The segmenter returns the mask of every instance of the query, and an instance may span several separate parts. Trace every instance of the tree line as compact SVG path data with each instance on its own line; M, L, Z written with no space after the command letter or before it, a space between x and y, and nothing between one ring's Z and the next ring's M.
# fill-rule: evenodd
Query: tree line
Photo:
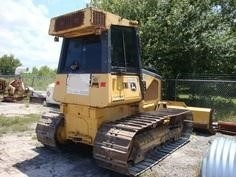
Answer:
M0 57L0 75L14 75L15 73L15 69L20 66L22 66L22 64L19 59L14 57L15 56L11 54L9 55L6 54ZM56 69L52 69L46 65L44 66L39 67L41 68L33 67L31 72L29 73L24 73L25 76L29 75L38 76L40 77L43 76L55 77L56 73Z
M151 67L157 70L157 72L167 78L173 78L179 73L223 74L236 74L236 0L92 0L91 5L119 15L122 17L139 21L139 33L141 40L142 59L144 67Z

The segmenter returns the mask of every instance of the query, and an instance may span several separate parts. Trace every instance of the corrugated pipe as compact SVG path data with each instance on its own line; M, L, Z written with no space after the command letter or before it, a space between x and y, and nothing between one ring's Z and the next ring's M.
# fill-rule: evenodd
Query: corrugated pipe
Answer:
M201 177L236 177L236 138L232 139L228 138L225 138L221 137L223 138L218 138L213 141L206 155L203 160L202 164L201 173Z

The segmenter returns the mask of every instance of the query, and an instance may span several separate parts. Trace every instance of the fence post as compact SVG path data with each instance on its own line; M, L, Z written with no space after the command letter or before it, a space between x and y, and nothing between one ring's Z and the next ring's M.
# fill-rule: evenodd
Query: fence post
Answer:
M34 82L35 76L33 76L32 83L31 82L31 87L34 87Z
M174 90L175 100L176 102L176 98L177 92L176 94L177 90L177 85L178 79L181 74L179 73L178 73L175 79L175 89Z

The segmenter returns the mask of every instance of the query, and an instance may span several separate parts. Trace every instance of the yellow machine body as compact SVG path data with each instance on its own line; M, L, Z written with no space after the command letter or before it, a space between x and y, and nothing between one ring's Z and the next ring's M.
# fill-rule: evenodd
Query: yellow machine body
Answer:
M144 99L142 100L141 90L138 76L117 76L109 74L77 74L70 75L58 75L56 78L56 84L54 90L54 99L59 102L61 102L60 111L64 114L65 120L65 127L63 135L65 139L69 139L76 142L82 142L88 144L93 144L98 128L105 122L115 121L115 120L144 111L154 111L161 97L161 80L152 76L143 73L146 90L144 95Z
M66 139L70 139L74 141L78 141L76 139L87 144L92 144L95 138L98 129L102 123L116 120L139 112L139 103L141 100L141 93L139 85L139 80L137 76L116 76L108 74L74 74L72 75L58 75L56 78L56 84L54 90L54 99L62 103L60 109L63 113L65 118L65 123Z
M211 116L208 112L200 108L189 108L182 105L177 108L173 108L177 104L160 106L161 96L161 77L154 73L141 68L141 63L139 41L137 29L138 22L125 19L119 16L93 8L87 8L78 11L53 18L50 23L49 34L58 37L63 37L62 49L55 81L54 95L53 96L56 101L60 102L60 113L52 113L43 115L37 125L36 132L38 140L44 144L54 147L68 140L78 143L93 145L93 154L95 159L99 161L99 165L105 168L111 169L123 174L133 174L132 169L129 168L129 161L136 163L141 162L149 151L167 141L177 140L182 136L184 141L189 138L192 128L192 115L189 110L193 111L194 116L202 116L195 119L196 123L202 123L208 127Z
M89 74L58 74L55 81L54 95L54 99L61 103L60 111L64 114L65 124L63 131L62 141L69 139L75 142L81 142L92 145L94 141L98 128L105 122L113 121L139 112L148 111L153 111L157 109L158 104L161 99L161 78L151 72L146 71L142 73L143 81L145 88L144 95L141 94L140 79L137 75L123 75L101 74L87 73ZM56 36L69 38L93 34L100 35L102 32L107 30L113 25L132 27L137 27L137 22L125 19L111 13L92 8L88 8L51 19L49 34ZM210 129L211 125L211 109L191 107L187 107L184 103L176 102L168 102L167 108L174 108L187 109L192 111L194 124L198 127ZM66 22L75 16L80 25L72 23L68 26Z
M91 73L87 74L75 74L58 74L55 81L54 96L55 100L61 103L60 110L64 115L65 125L59 139L62 141L69 139L75 142L81 142L92 145L93 143L98 129L102 123L112 121L143 111L155 110L158 102L161 98L161 80L147 74L143 74L146 90L144 95L141 94L140 79L137 75L124 75L102 74ZM54 36L68 38L90 35L101 35L102 31L107 31L113 25L132 27L137 27L138 23L135 21L125 19L113 14L93 8L87 8L81 10L56 17L51 19L49 31L49 34ZM71 20L73 17L77 23L73 22L69 24L67 22Z
M159 104L159 107L173 108L176 109L186 109L191 111L193 116L193 124L194 128L199 129L201 129L209 131L210 133L214 133L214 131L212 127L212 120L214 115L213 109L209 108L195 107L187 106L184 102L178 101L161 101L157 104Z

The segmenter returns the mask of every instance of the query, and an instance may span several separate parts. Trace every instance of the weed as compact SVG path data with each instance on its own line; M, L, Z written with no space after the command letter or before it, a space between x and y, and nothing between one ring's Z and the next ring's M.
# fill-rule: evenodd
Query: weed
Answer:
M219 121L219 120L226 121L236 121L236 99L228 99L221 97L217 96L209 98L210 97L198 97L196 96L191 98L187 98L187 95L182 95L180 96L182 97L177 100L185 102L188 106L206 107L214 109L216 112L216 120Z
M30 114L28 115L12 117L8 117L1 115L0 116L0 136L6 133L11 132L21 132L25 131L30 130L30 125L33 123L37 122L37 121L39 118L39 116L34 114Z

